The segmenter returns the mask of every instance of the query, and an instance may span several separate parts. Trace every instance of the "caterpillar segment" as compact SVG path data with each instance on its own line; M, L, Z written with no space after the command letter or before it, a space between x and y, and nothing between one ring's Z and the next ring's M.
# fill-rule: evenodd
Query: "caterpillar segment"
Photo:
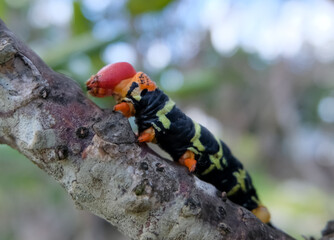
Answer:
M134 116L137 124L139 133L138 142L152 142L156 143L164 150L171 155L172 159L185 166L202 180L212 184L219 190L227 193L227 197L232 201L248 209L264 223L270 223L270 214L266 207L261 204L248 172L244 169L242 164L233 156L230 150L224 142L217 138L207 129L194 121L184 114L166 94L159 89L153 81L143 72L136 72L129 63L122 62L109 65L103 68L95 75L91 77L87 83L87 90L94 96L101 97L113 95L117 103L113 110L122 112L125 117Z

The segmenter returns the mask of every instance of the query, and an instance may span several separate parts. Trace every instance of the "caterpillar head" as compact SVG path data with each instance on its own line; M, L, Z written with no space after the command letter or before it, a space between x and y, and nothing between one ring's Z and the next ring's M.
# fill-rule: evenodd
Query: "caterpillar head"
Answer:
M130 63L124 62L120 62L108 65L99 70L97 74L92 76L86 83L87 89L90 94L94 96L99 97L111 96L113 93L115 88L118 84L124 80L131 78L136 75L136 71Z

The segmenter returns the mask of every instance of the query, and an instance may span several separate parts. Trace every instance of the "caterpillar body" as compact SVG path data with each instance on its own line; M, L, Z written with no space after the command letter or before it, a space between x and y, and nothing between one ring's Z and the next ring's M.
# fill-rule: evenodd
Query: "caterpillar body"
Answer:
M114 108L115 111L121 111L126 117L135 116L139 134L138 140L141 142L152 142L156 143L164 150L171 155L174 160L185 166L202 180L212 184L219 190L227 193L227 197L232 201L242 206L251 211L264 223L269 223L270 219L270 215L266 207L262 205L258 197L249 175L242 165L232 154L230 150L224 142L216 137L207 129L194 121L183 113L167 95L157 87L155 83L143 72L136 72L134 68L128 63L124 62L119 62L107 66L103 68L95 75L90 78L87 83L87 90L94 96L101 97L112 95L118 103Z

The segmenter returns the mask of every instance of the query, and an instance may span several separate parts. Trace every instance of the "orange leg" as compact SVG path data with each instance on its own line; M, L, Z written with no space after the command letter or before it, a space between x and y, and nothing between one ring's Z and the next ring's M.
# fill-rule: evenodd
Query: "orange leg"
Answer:
M179 162L180 164L186 166L189 170L191 172L195 171L196 167L197 160L196 162L194 153L188 150L180 157Z
M261 205L260 204L257 208L252 210L252 213L264 223L268 223L270 220L270 214L268 210L265 206Z
M139 142L153 142L155 138L155 132L153 128L154 127L151 127L147 129L140 133L138 139Z
M135 111L134 108L133 104L132 103L122 102L114 106L114 111L121 111L124 116L128 118L132 116L134 116Z

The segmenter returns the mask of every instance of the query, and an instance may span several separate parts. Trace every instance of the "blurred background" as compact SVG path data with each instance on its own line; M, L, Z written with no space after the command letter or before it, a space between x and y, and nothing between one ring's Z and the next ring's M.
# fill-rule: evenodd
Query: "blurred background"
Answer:
M126 60L152 77L164 91L168 93L187 114L208 128L223 139L251 173L261 199L271 211L273 224L297 238L302 239L301 235L319 237L327 221L334 218L334 79L334 2L323 0L270 0L98 0L0 0L0 18L52 68L73 78L84 88L84 82L106 64ZM55 182L23 156L6 146L0 144L0 239L8 240L77 239L128 239L107 223L88 213L77 210L66 192ZM110 107L115 103L110 99L91 99L102 107Z

